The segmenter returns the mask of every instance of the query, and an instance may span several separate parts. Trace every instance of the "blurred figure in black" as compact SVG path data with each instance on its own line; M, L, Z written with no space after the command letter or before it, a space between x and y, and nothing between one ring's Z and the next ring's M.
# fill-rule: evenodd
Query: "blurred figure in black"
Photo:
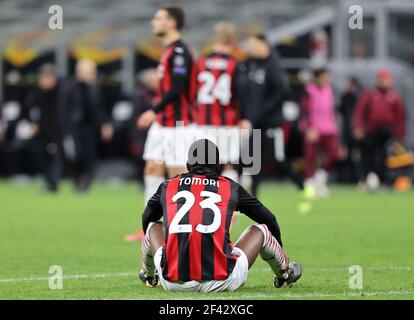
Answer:
M106 142L111 141L113 134L113 127L104 111L101 99L99 88L96 83L96 78L97 70L96 65L93 61L86 59L78 61L76 67L76 80L70 86L66 93L65 105L65 110L68 116L68 138L65 138L65 151L69 154L74 163L74 175L77 191L84 192L88 190L93 178L99 135Z
M355 106L361 90L361 85L358 79L354 77L349 77L347 81L346 88L341 97L339 108L339 112L342 119L342 139L343 147L342 149L344 170L339 170L339 174L342 175L342 179L346 182L358 182L360 175L359 162L360 164L359 143L353 138L352 118Z
M52 192L58 191L58 184L61 176L62 166L62 141L64 117L62 106L62 86L55 71L54 65L49 64L41 66L38 76L37 86L28 98L29 115L32 125L33 130L36 134L40 149L40 162L46 183L47 191Z
M279 169L290 177L301 191L304 189L303 178L294 172L286 160L284 155L283 134L281 127L285 120L282 111L282 104L287 95L289 89L285 72L281 69L277 52L268 44L264 34L258 33L249 36L244 44L245 49L248 55L245 65L244 71L246 75L245 81L239 81L240 85L244 86L242 99L242 103L245 104L243 108L254 129L261 129L262 137L262 150L267 150L272 149L272 146L266 146L266 133L268 129L273 129L276 141L275 146L276 161ZM252 193L256 197L260 180L260 175L253 176Z
M2 103L0 100L0 176L4 175L4 171L3 157L3 150L4 146L3 145L3 141L5 140L6 132L6 125L2 118Z

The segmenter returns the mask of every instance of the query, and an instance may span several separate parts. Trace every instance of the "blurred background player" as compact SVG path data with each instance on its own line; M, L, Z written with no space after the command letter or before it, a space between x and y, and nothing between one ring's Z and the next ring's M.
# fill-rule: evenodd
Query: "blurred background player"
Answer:
M377 86L367 90L360 97L355 108L353 120L353 132L355 139L362 142L362 162L364 179L370 175L374 181L379 180L383 182L385 177L385 173L386 143L394 139L403 142L405 137L405 115L402 100L399 94L393 87L393 78L391 72L386 69L380 69L377 74Z
M241 83L242 99L243 108L254 129L261 129L262 150L270 148L266 143L265 134L268 129L274 129L281 134L274 144L277 164L280 169L285 172L300 190L304 190L304 185L302 177L294 172L284 156L284 142L283 131L281 128L284 118L282 112L282 103L286 97L288 86L285 73L280 66L277 52L267 43L264 33L254 33L249 35L243 46L249 58L244 63L244 79ZM257 197L259 184L261 179L260 174L252 176L252 194Z
M269 265L274 273L274 286L278 288L292 284L301 277L302 267L296 262L289 263L289 259L283 248L279 226L275 217L266 207L234 181L219 175L219 151L216 145L207 139L201 139L192 144L189 151L187 167L189 172L170 179L162 183L155 194L150 199L142 217L143 228L145 236L142 242L142 268L138 276L146 286L156 286L159 280L165 291L191 291L208 292L235 291L247 281L248 272L259 254ZM246 229L233 246L229 231L231 218L234 211L240 211L258 223ZM161 216L164 222L160 223Z
M57 192L60 178L62 174L63 164L63 153L62 144L65 115L63 108L62 102L64 98L64 89L62 84L59 80L54 66L50 64L45 64L40 68L37 82L37 86L30 95L27 102L30 108L29 114L31 119L32 125L38 139L40 150L40 161L46 185L46 190L50 192Z
M159 85L156 100L149 110L145 112L138 118L137 125L140 129L149 129L145 145L143 158L146 162L144 172L145 202L154 194L160 184L164 181L166 172L170 178L186 171L185 165L186 161L185 155L196 131L193 126L195 71L192 53L186 43L182 40L181 31L185 23L185 15L183 9L177 6L162 6L155 14L151 22L154 35L161 39L165 47L158 67L159 77ZM139 240L140 232L135 237L131 235L124 238L129 241Z
M75 80L66 91L66 95L64 100L65 106L65 112L68 116L67 133L72 139L74 147L74 178L77 191L82 192L87 191L92 183L96 161L99 133L102 140L107 141L111 140L113 135L113 128L108 117L102 107L102 103L99 88L96 82L97 67L94 61L87 59L82 59L77 62Z
M355 139L353 135L352 120L356 103L362 90L362 86L359 80L355 77L351 76L347 80L345 91L342 93L339 106L339 111L341 118L342 128L341 133L343 160L343 164L338 173L342 178L342 181L350 183L356 183L360 178L361 173L360 166L360 143Z
M313 186L318 196L323 197L328 196L329 192L327 185L330 170L333 168L338 158L339 146L339 135L335 115L335 103L330 74L327 69L322 68L315 70L313 75L314 81L305 85L304 93L301 99L301 104L303 111L301 118L301 127L304 132L305 138L304 156L305 160L305 184ZM323 155L323 159L321 165L317 164L318 157Z
M197 81L196 120L199 132L198 138L205 137L217 144L221 155L220 161L223 165L222 175L228 177L237 182L238 180L238 173L234 166L239 161L240 153L240 129L250 129L251 125L249 120L245 119L239 104L238 79L239 73L237 60L231 56L236 43L236 30L233 24L225 22L221 22L214 27L213 38L213 51L205 56L200 57L197 66Z

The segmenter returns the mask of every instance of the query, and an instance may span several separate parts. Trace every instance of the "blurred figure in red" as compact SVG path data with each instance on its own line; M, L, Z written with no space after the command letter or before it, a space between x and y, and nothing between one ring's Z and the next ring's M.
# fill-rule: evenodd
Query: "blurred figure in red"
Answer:
M386 142L393 139L403 140L405 136L405 119L403 103L401 97L393 87L393 77L390 71L386 69L380 69L377 74L377 84L374 88L366 90L358 100L355 109L353 116L353 134L356 140L362 141L362 158L363 172L368 188L369 181L384 181L386 149Z

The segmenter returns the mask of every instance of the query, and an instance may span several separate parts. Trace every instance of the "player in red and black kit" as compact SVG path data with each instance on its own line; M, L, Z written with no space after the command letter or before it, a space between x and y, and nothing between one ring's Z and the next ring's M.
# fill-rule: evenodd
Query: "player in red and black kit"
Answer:
M190 48L182 41L180 30L184 27L185 17L183 9L177 6L162 6L156 13L151 22L154 35L161 39L165 47L158 67L159 83L156 98L152 107L138 118L137 123L138 128L142 130L149 128L145 144L143 158L146 162L144 172L145 204L163 181L166 173L171 177L186 171L186 153L195 136L195 129L192 124L193 120L195 92L195 65ZM141 237L142 231L125 237L126 241L138 241Z
M184 27L185 17L183 9L177 6L162 6L156 13L151 22L154 35L161 39L165 47L158 67L159 79L159 84L156 99L151 109L142 114L137 122L138 127L142 129L150 128L148 134L143 157L146 162L144 178L146 193L146 202L164 179L166 168L169 176L173 176L185 172L186 159L185 155L192 141L190 138L193 131L189 134L188 129L193 121L193 106L195 94L195 69L194 62L190 48L181 38L180 30ZM181 129L176 129L178 124Z
M189 172L170 179L161 184L157 191L149 201L142 218L143 228L146 232L142 245L142 267L139 277L147 286L156 286L159 280L166 291L199 291L203 292L234 291L246 282L248 271L259 254L270 266L275 276L274 285L280 287L296 282L301 277L301 266L296 262L289 263L289 259L283 249L279 226L274 215L255 198L249 195L239 184L228 178L219 175L219 150L210 140L202 139L193 143L189 151L187 166ZM246 230L233 246L229 231L231 218L235 210L245 214L257 223ZM162 216L164 223L159 222Z
M201 57L197 64L197 77L196 122L198 126L198 137L210 139L217 144L221 155L220 162L224 165L222 174L238 182L238 174L233 165L239 161L240 153L240 129L251 129L250 121L245 119L239 103L238 82L239 67L236 59L231 56L236 43L236 30L233 24L225 22L221 22L214 27L213 38L213 51L210 53Z

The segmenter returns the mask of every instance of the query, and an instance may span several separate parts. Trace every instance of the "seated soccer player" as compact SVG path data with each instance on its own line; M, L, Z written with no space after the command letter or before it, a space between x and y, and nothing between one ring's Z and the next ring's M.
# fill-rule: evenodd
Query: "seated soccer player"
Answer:
M148 286L155 286L160 282L164 289L170 291L195 291L206 292L235 291L247 281L248 272L259 254L270 266L274 274L274 286L278 288L285 286L289 286L300 278L302 271L300 264L293 262L289 263L289 259L282 246L281 233L276 219L272 213L237 183L230 179L219 175L219 152L217 146L209 140L203 139L193 143L189 150L187 166L189 172L167 180L160 185L157 191L148 202L142 217L143 228L145 236L142 242L142 268L138 277ZM241 211L257 223L246 229L233 246L229 232L230 222L234 211ZM163 222L159 221L163 216Z

